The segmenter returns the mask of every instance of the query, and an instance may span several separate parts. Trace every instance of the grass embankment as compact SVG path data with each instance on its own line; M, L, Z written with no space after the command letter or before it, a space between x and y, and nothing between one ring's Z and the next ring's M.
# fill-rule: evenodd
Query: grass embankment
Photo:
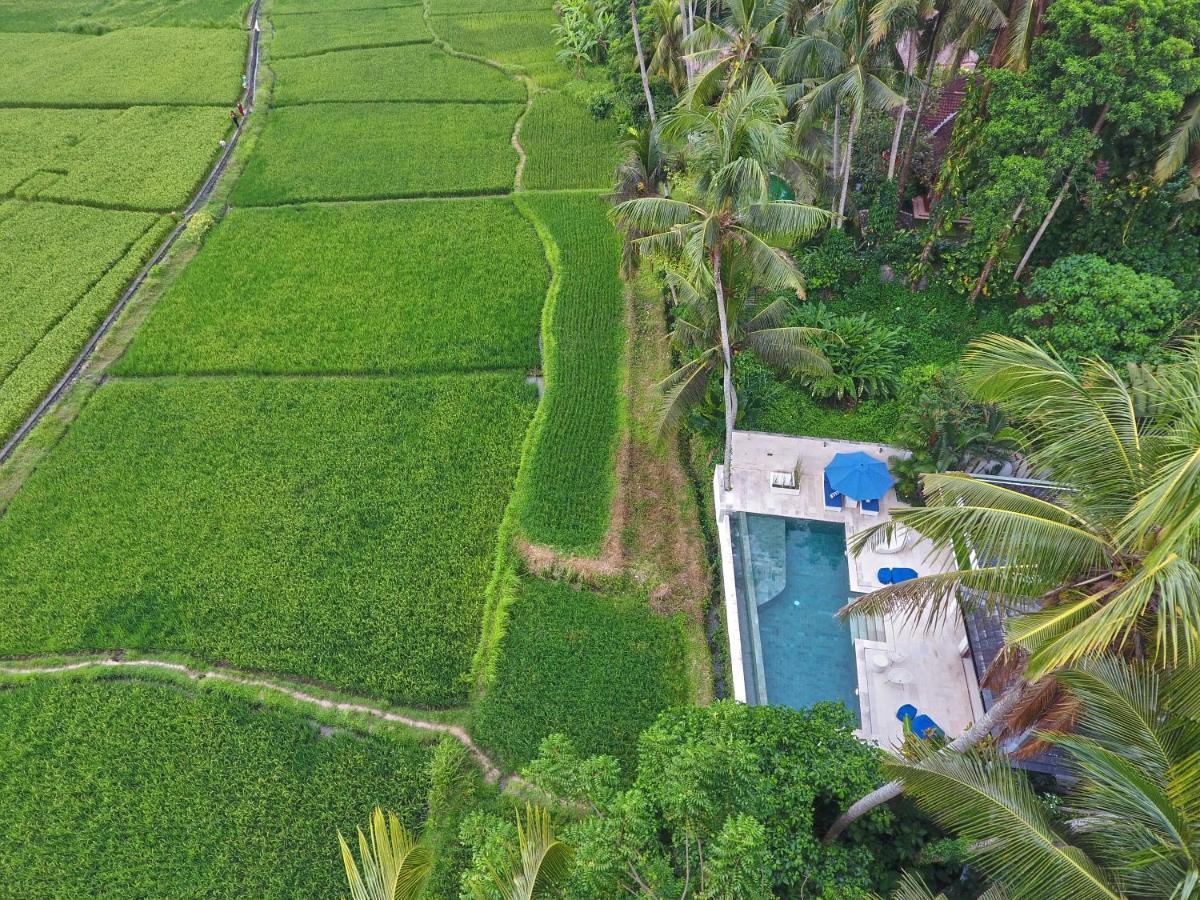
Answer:
M400 373L532 368L536 364L538 320L548 278L536 232L505 198L232 211L209 237L203 250L159 304L115 371L124 374L218 373Z
M31 476L0 519L0 655L121 647L177 650L243 667L309 677L343 688L420 705L450 705L464 701L498 523L517 468L517 451L533 405L532 391L517 373L422 379L236 379L111 382L98 392L49 459Z
M0 689L0 809L0 873L4 873L3 896L31 898L50 896L336 898L344 892L335 831L351 832L377 802L395 810L411 828L424 821L429 782L430 747L396 735L325 734L302 714L263 710L255 700L170 682L146 683L103 679L15 683Z

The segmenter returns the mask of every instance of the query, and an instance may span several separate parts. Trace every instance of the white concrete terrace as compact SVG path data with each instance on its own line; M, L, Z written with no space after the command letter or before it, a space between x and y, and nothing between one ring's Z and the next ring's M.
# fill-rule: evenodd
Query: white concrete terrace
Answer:
M746 685L746 659L757 660L757 654L743 648L729 515L746 513L843 523L847 538L889 520L891 511L904 506L889 489L877 514L864 513L856 502L845 498L843 509L825 506L823 471L836 453L862 451L886 463L889 458L908 455L904 450L884 445L742 431L733 432L732 491L724 491L720 466L713 475L721 556L723 585L735 697L744 703L751 694ZM900 705L911 704L930 717L952 738L967 728L983 711L964 626L956 611L945 621L933 626L911 623L887 614L854 637L861 719L860 737L888 748L900 744L904 727L895 714ZM878 569L886 567L907 567L923 574L954 569L954 559L934 552L930 543L905 530L891 545L869 547L856 557L847 549L850 589L863 594L879 588ZM758 691L764 683L759 663ZM752 628L756 628L756 616L751 612Z

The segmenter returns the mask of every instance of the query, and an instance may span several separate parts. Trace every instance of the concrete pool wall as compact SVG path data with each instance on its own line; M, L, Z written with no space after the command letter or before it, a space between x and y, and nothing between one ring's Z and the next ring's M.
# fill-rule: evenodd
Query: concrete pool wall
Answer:
M823 467L839 452L862 451L886 462L890 457L906 455L904 451L890 446L741 431L733 432L732 491L724 492L720 467L714 473L714 491L721 556L722 576L734 695L741 702L761 702L765 685L753 681L763 665L754 656L761 643L752 639L758 622L746 622L739 609L738 575L754 574L736 571L729 516L744 513L832 522L843 524L848 541L854 534L888 520L891 510L904 505L889 491L876 515L865 513L849 500L844 509L829 509L824 504ZM896 746L903 736L903 726L894 714L899 706L910 703L935 720L953 738L982 714L982 702L961 617L955 614L938 624L911 623L890 615L853 637L861 718L860 736L883 746ZM881 587L876 576L879 568L904 566L923 574L954 569L953 559L932 553L931 545L910 535L907 546L868 548L857 557L847 551L850 590L863 594Z

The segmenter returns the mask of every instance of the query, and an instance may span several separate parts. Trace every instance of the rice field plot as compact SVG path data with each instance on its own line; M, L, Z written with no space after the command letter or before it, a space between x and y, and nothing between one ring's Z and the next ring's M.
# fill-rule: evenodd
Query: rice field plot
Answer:
M507 13L534 10L551 10L554 4L552 0L430 0L431 11L435 14L451 14L455 15L487 13Z
M610 121L597 121L580 102L560 93L548 91L537 94L521 129L521 142L529 157L523 175L523 186L528 189L611 188L620 157L618 128Z
M71 109L30 109L0 108L0 194L8 194L59 154L77 145L98 128L123 114L118 110Z
M6 0L0 7L0 31L64 31L88 34L99 34L125 27L150 25L163 26L235 27L242 23L251 0Z
M72 202L79 201L120 208L166 211L184 208L220 154L219 140L230 130L229 112L223 107L162 107L134 107L93 127L81 142L48 158L44 168L64 173L36 191L36 198Z
M522 472L518 512L520 528L528 539L570 552L593 552L599 547L608 525L613 488L615 457L623 408L621 393L621 364L624 339L624 302L619 275L620 243L607 218L607 202L597 193L519 194L520 202L539 225L555 273L543 317L545 393L532 429L530 447Z
M0 872L5 875L0 895L31 900L65 897L167 897L183 900L215 897L294 898L339 898L346 886L335 834L364 824L376 803L394 810L410 828L419 828L426 814L431 749L415 740L392 735L323 734L299 713L262 707L252 699L169 681L90 679L13 682L0 689L0 809Z
M424 23L422 6L417 5L348 11L321 12L273 16L276 31L271 48L272 59L312 55L337 50L376 47L407 43L429 43L433 39Z
M204 249L161 300L114 371L127 374L224 373L413 373L505 368L527 370L538 364L537 333L549 276L536 232L507 199L465 199L352 205L233 210L209 236Z
M525 102L525 90L522 85L494 68L473 61L455 58L430 44L398 47L351 50L314 56L279 60L272 63L277 79L274 105L338 101L436 101Z
M434 15L431 24L433 31L456 50L498 62L528 74L542 87L551 88L559 86L569 80L571 73L568 68L557 61L553 28L557 20L553 12L547 9L504 12L492 12L464 15Z
M65 372L77 354L113 307L127 285L144 265L174 225L174 219L163 215L134 243L129 251L100 277L20 358L0 381L0 439L4 439L14 431Z
M496 531L507 504L535 394L519 372L417 379L249 378L114 380L99 389L51 455L34 471L0 518L0 655L121 647L177 651L239 667L291 674L413 705L454 705L466 699L471 659L479 638L484 588L494 563Z
M270 112L264 131L232 196L236 205L266 205L313 200L372 199L499 193L511 191L518 157L511 144L511 133L522 107L515 104L341 103L281 107Z
M4 390L4 380L46 332L97 283L159 219L155 214L114 211L75 206L65 207L47 204L24 204L0 224L0 311L0 392Z
M628 765L635 759L637 737L667 707L688 703L683 637L678 621L656 615L637 594L596 593L559 582L531 578L523 580L501 643L494 681L474 709L472 733L510 768L521 767L536 756L540 742L554 732L568 735L584 755L612 754Z
M57 33L0 33L0 105L35 106L126 106L144 104L213 105L233 104L241 92L240 78L247 46L247 34L239 29L213 28L129 28L97 36Z
M274 0L272 7L273 15L346 11L357 11L369 8L412 6L421 7L421 0Z

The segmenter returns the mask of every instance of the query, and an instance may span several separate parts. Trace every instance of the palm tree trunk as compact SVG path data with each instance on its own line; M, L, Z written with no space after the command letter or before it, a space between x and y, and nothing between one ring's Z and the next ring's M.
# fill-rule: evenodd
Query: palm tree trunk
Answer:
M907 79L911 77L915 61L916 43L919 37L915 31L910 31L910 38L912 43L906 55L904 69L906 80L904 92L905 98L898 115L890 149L887 178L888 182L894 180L900 141L908 109L908 90Z
M736 395L733 388L732 369L732 354L721 269L721 248L719 242L712 251L712 264L724 364L723 369L723 385L725 412L725 443L723 467L723 477L724 489L728 491L732 489L731 474L733 430L736 418Z
M858 111L852 109L848 132L846 152L843 164L844 169L836 219L837 227L841 229L844 219L844 214L852 166L852 157L859 116Z
M1018 280L1022 272L1032 256L1037 246L1065 198L1071 183L1080 163L1087 160L1085 159L1073 165L1064 180L1059 192L1028 246L1013 275L1014 282ZM1099 114L1096 122L1091 130L1091 136L1095 138L1103 126L1110 109L1110 104L1106 103Z
M906 145L900 169L898 188L898 194L902 200L910 176L912 160L915 153L916 143L919 135L921 119L930 92L929 83L929 73L927 72L926 77L922 84L917 107L913 118L913 122Z
M688 57L685 51L686 44L691 32L688 15L687 0L678 0L681 18L681 53L683 53L683 59L688 86L690 89L693 79L693 63Z
M979 743L1016 707L1030 686L1028 682L1022 682L1004 693L974 725L940 751L942 754L967 750ZM901 781L894 780L869 793L851 805L833 824L823 839L825 844L835 841L854 821L904 792Z
M999 237L995 246L989 256L974 286L969 299L972 304L976 301L984 289L1004 244L1019 220L1025 207L1025 200L1023 197L1013 214L1011 221Z
M833 135L831 159L831 180L836 181L840 170L839 162L840 142L840 103L835 103L834 110Z
M638 21L638 13L637 0L630 0L630 7L632 28L642 84L647 105L649 117L652 125L656 124L656 113L648 81L647 69L643 52Z

